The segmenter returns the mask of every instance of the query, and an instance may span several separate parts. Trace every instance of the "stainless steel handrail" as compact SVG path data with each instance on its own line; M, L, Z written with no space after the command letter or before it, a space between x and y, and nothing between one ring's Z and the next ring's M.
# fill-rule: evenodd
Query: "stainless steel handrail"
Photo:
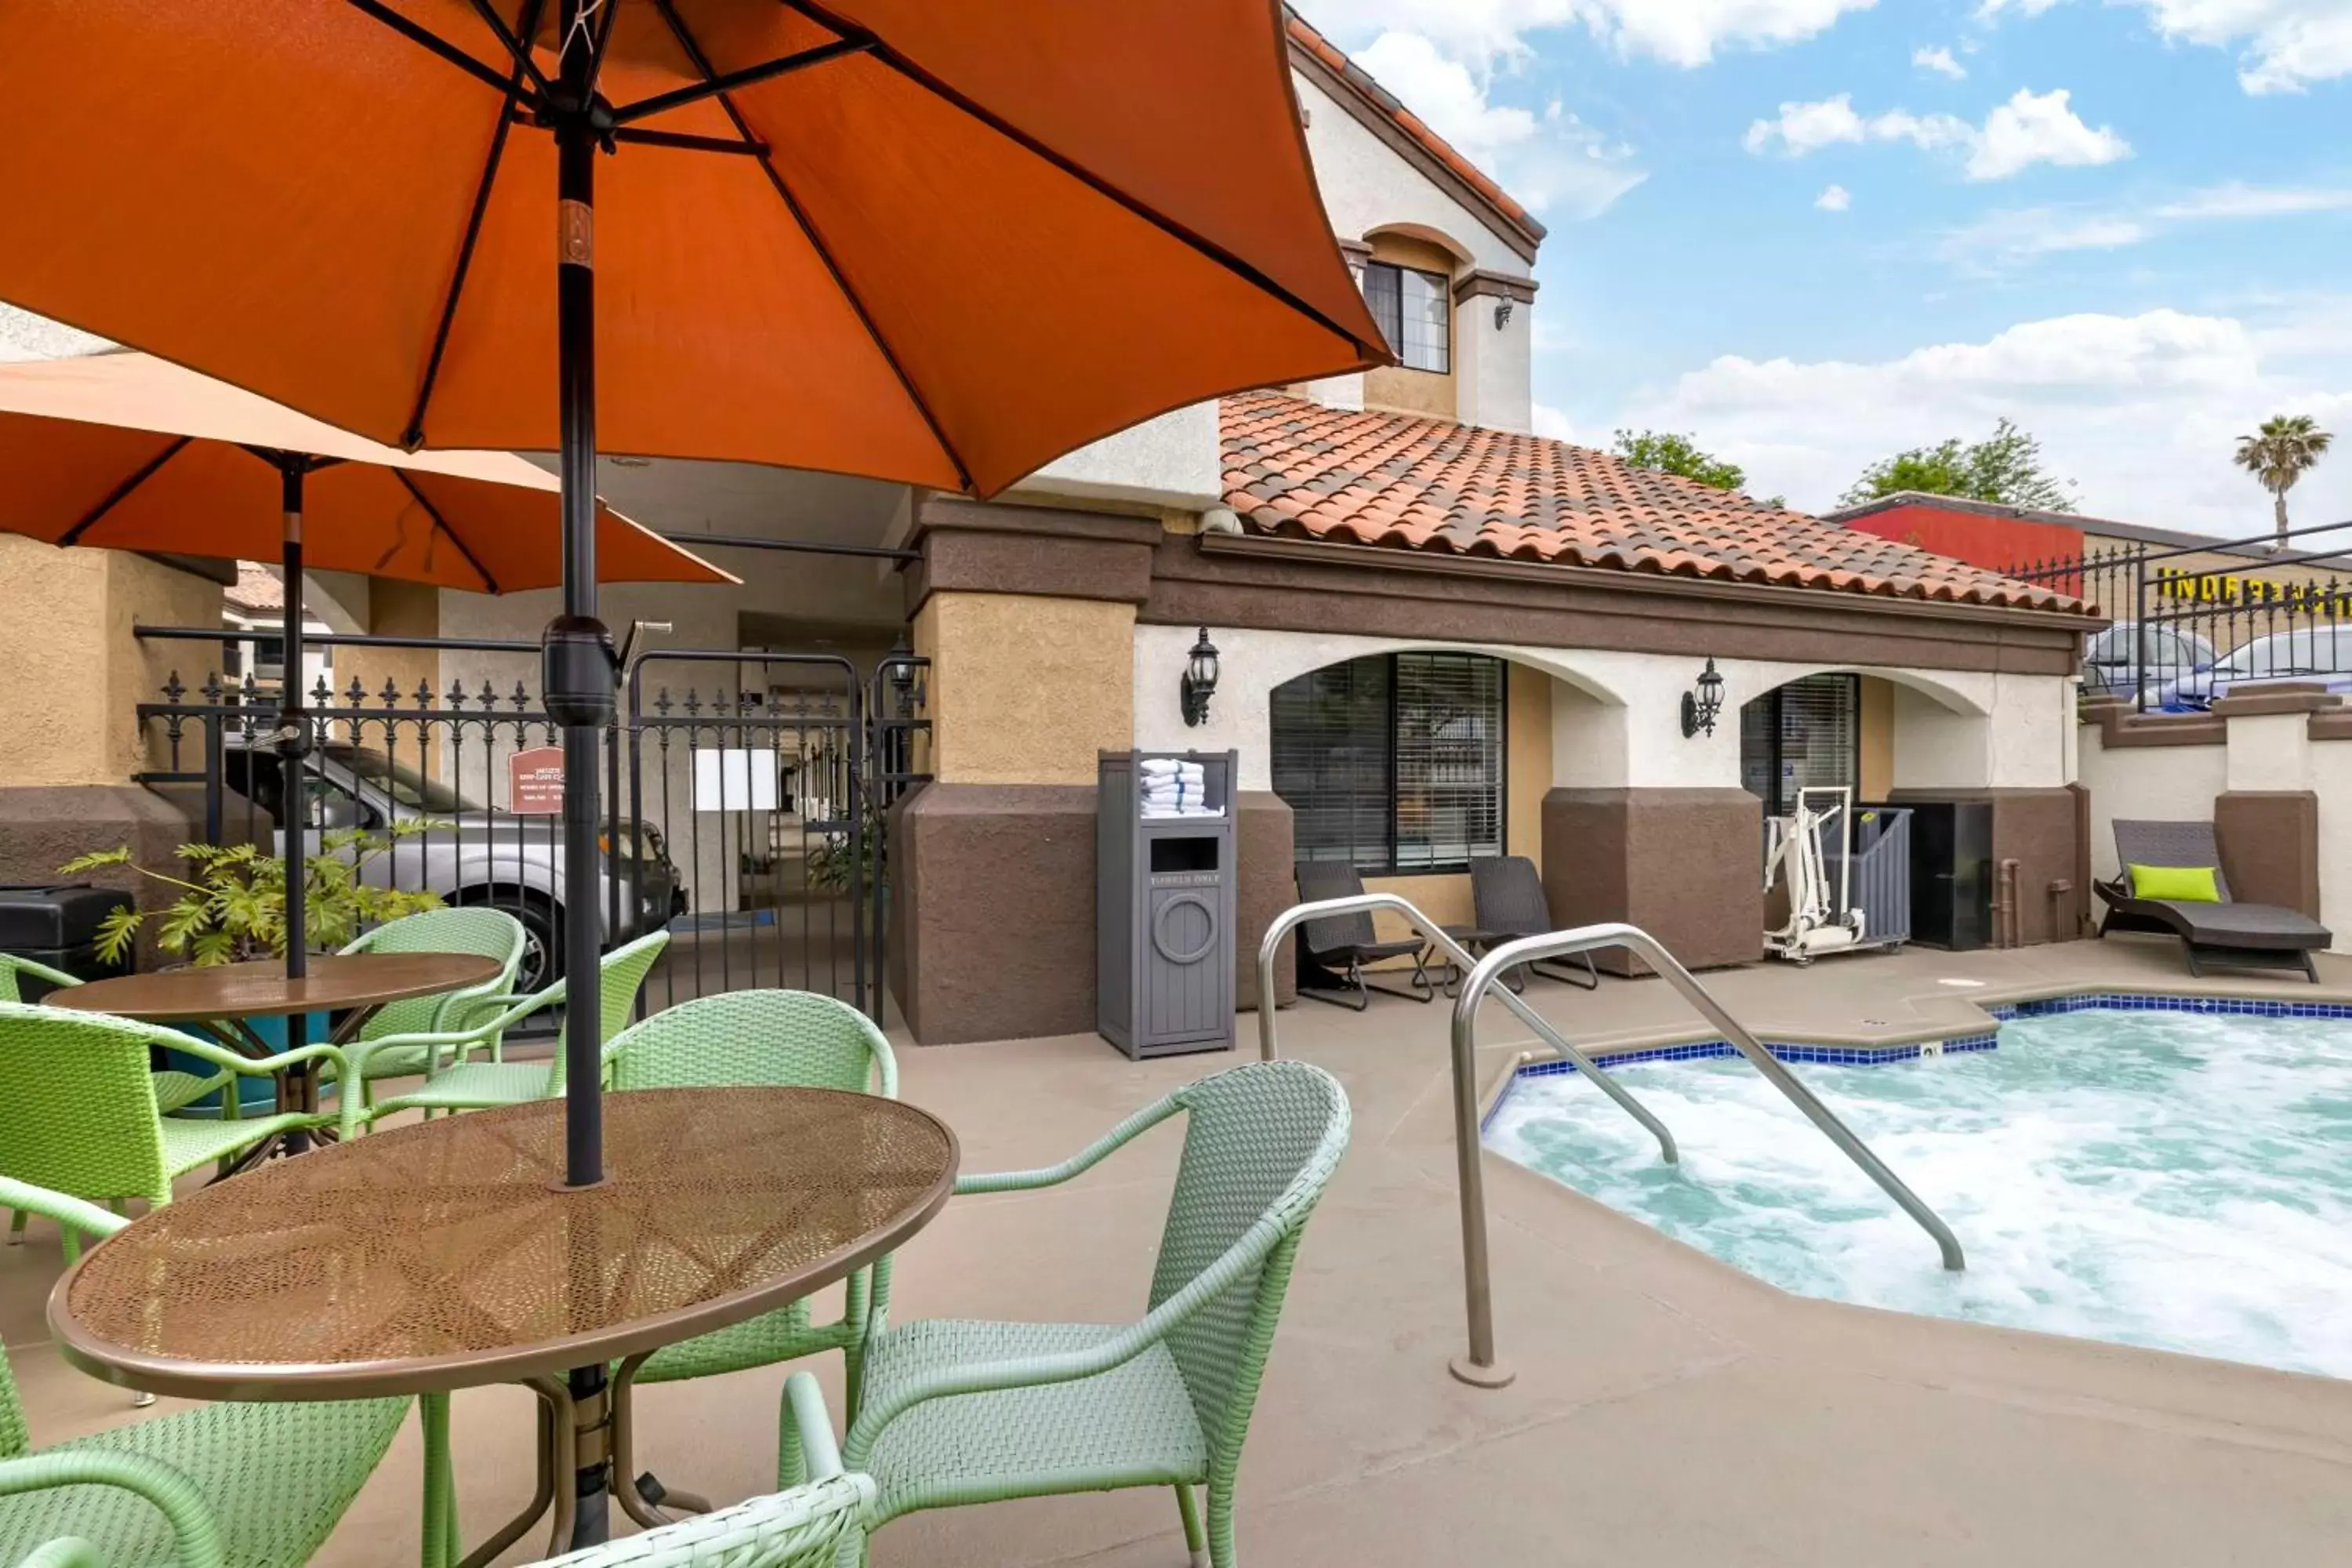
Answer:
M1517 964L1622 945L1643 958L1779 1090L1799 1109L1937 1241L1946 1270L1965 1268L1963 1250L1950 1228L1921 1200L1651 935L1630 924L1607 923L1526 937L1492 949L1464 979L1452 1020L1455 1121L1469 1342L1467 1357L1452 1363L1456 1377L1480 1386L1501 1386L1512 1375L1496 1361L1477 1098L1474 1080L1476 1013L1482 999L1501 974ZM1262 1041L1269 1037L1264 1009L1260 1010ZM1603 1079L1597 1079L1617 1098L1629 1098Z
M1275 967L1281 941L1295 928L1308 920L1385 909L1402 915L1417 933L1429 942L1465 976L1474 972L1475 963L1466 951L1409 900L1392 893L1369 893L1294 906L1276 918L1262 941L1258 959L1258 1020L1262 1059L1277 1059L1276 1011L1262 1001L1276 994ZM1533 1008L1507 988L1499 999L1537 1036L1581 1071L1654 1136L1666 1163L1678 1163L1678 1148L1666 1127L1597 1063L1568 1041ZM1475 1086L1469 1090L1475 1132ZM1457 1078L1457 1103L1461 1097L1461 1084Z

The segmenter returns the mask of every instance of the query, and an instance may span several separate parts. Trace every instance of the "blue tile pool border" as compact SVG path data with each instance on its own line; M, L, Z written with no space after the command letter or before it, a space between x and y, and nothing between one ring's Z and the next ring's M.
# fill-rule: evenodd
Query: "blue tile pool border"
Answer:
M2242 997L2095 993L1986 1005L1982 1010L2000 1022L2097 1010L2131 1011L2352 1021L2352 1004ZM1944 1039L1874 1047L1832 1047L1767 1041L1766 1047L1777 1059L1796 1064L1879 1066L1939 1055L1998 1049L1998 1032L1980 1032ZM1606 1068L1642 1063L1727 1058L1738 1054L1729 1042L1719 1038L1596 1054L1597 1064ZM1579 1070L1572 1062L1554 1060L1520 1065L1481 1119L1481 1135L1486 1132L1521 1079L1574 1075Z

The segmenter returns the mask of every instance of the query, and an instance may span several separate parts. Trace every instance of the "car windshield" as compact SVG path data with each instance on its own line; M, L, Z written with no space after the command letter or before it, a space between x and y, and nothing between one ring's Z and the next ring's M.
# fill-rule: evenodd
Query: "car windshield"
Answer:
M373 750L345 746L328 746L325 756L349 769L355 776L376 786L403 806L430 814L454 814L481 811L481 807L445 783L431 778Z

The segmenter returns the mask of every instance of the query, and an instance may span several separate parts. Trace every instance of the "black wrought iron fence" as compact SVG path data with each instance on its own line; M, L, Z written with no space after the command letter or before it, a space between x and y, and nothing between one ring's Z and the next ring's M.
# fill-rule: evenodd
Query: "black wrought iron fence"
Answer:
M828 994L885 1016L884 808L928 775L927 662L900 647L867 676L840 656L661 649L632 662L618 716L604 735L600 884L584 900L563 884L559 735L529 680L452 679L442 689L358 674L313 683L303 711L312 742L293 810L273 739L280 714L275 689L209 672L193 688L175 672L139 712L152 764L141 780L178 805L203 841L279 847L289 819L314 834L425 816L436 824L370 863L369 877L514 913L529 935L524 989L558 977L566 921L596 918L607 947L665 928L673 941L643 994L649 1008L710 992L772 985ZM470 654L535 654L535 645L488 640L338 637L322 640L364 658L370 646ZM189 628L142 628L142 636L219 643L237 635Z
M2125 699L2142 710L2202 710L2218 696L2245 683L2278 680L2342 681L2352 689L2352 555L2282 547L2273 534L2166 548L2127 544L2092 547L2075 556L2019 562L2004 568L2004 574L2087 599L2112 621L2109 626L2086 639L2081 680L2085 692ZM2347 526L2340 521L2292 531L2287 538L2333 532Z

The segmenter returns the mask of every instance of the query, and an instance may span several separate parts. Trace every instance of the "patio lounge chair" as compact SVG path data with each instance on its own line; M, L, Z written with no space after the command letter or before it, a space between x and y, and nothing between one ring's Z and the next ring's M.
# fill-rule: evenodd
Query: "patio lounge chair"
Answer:
M80 1568L299 1568L322 1544L383 1455L408 1411L406 1397L332 1403L213 1404L30 1452L24 1415L4 1352L0 1352L0 1563ZM55 1219L67 1234L104 1237L128 1222L101 1209L37 1186L0 1178L0 1203Z
M0 1003L0 1175L92 1202L138 1198L157 1205L170 1202L173 1178L207 1163L228 1161L278 1132L332 1125L336 1115L286 1112L241 1119L186 1120L164 1117L156 1098L156 1077L149 1070L150 1050L162 1046L214 1064L229 1075L270 1076L303 1061L342 1065L340 1048L324 1043L256 1059L175 1030L99 1014L73 1012L34 1005ZM78 1237L68 1230L68 1256L78 1256Z
M1472 859L1471 873L1475 923L1486 947L1562 929L1552 918L1541 878L1531 859L1522 856L1491 856ZM1563 961L1538 960L1517 967L1588 989L1598 988L1599 977L1589 952L1574 955L1581 967L1580 974L1565 967Z
M1306 921L1299 931L1300 994L1360 1011L1369 1007L1372 990L1424 1003L1433 999L1436 991L1425 970L1425 942L1417 935L1385 942L1379 939L1369 910ZM1295 868L1297 892L1302 903L1363 895L1365 888L1353 866L1331 861L1299 861ZM1413 966L1407 992L1369 983L1363 972L1367 964L1410 956Z
M1240 1456L1302 1230L1349 1142L1349 1108L1339 1083L1321 1069L1293 1060L1234 1068L1196 1081L1131 1117L1082 1152L1049 1170L961 1178L958 1194L1034 1191L1075 1178L1158 1122L1189 1112L1187 1132L1144 1318L1129 1325L920 1321L878 1331L866 1354L865 1401L844 1446L846 1465L873 1474L878 1489L874 1524L921 1509L1139 1486L1174 1487L1192 1561L1233 1568L1234 1492ZM1205 1531L1193 1489L1207 1488Z
M898 1077L892 1050L880 1030L859 1011L831 996L787 990L745 990L694 998L654 1014L624 1031L614 1042L609 1081L614 1091L692 1087L771 1086L824 1088L898 1097ZM847 1415L853 1419L859 1406L862 1367L870 1322L887 1313L892 1260L887 1256L846 1279L844 1316L835 1323L813 1323L808 1301L799 1301L738 1325L669 1345L622 1363L612 1385L616 1409L615 1471L625 1479L632 1474L628 1412L635 1385L720 1374L835 1350L844 1353ZM636 1504L708 1510L700 1498L667 1489L648 1472L617 1495L640 1523L656 1522Z
M529 997L474 997L467 1005L470 1016L481 1021L449 1033L384 1037L365 1048L373 1053L423 1048L426 1066L425 1081L415 1089L356 1112L367 1123L403 1110L418 1109L428 1113L488 1109L560 1096L565 1089L565 1035L559 1033L551 1059L508 1063L498 1057L505 1030L528 1016L561 1004L568 982L562 981ZM670 940L667 931L656 931L606 953L600 964L602 1062L610 1065L614 1045L646 977ZM467 1059L475 1049L488 1052L490 1059L478 1061ZM480 1015L493 1006L504 1009L485 1019Z
M2140 821L2117 819L2113 826L2122 872L2115 882L2094 882L2095 889L2107 908L2098 931L2103 938L2110 930L2166 932L2179 938L2191 975L2201 975L2204 961L2247 966L2299 968L2315 984L2319 979L2311 954L2332 944L2332 932L2310 917L2283 906L2241 902L2232 900L2221 864L2213 825L2209 821ZM2219 902L2140 898L2130 884L2132 866L2211 869Z
M501 972L489 981L438 995L405 999L387 1004L367 1020L352 1044L366 1047L392 1037L447 1032L470 1013L472 1002L510 993L529 940L521 922L503 910L477 907L429 910L391 921L365 933L341 950L343 954L432 952L470 954L499 962ZM361 1064L362 1098L373 1099L373 1083L383 1078L411 1076L424 1071L426 1053L421 1046L350 1052Z

